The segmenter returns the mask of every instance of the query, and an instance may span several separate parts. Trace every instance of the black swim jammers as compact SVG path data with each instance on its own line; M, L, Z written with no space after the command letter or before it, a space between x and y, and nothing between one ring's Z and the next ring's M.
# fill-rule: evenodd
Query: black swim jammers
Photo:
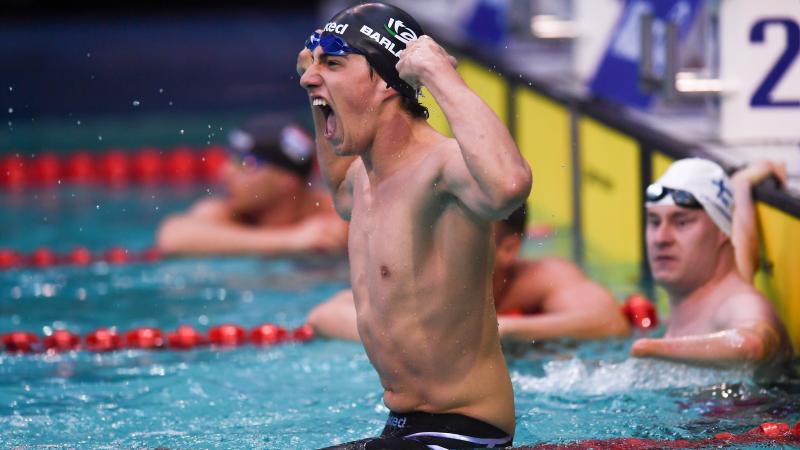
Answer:
M430 450L489 448L503 448L512 446L513 437L498 428L479 420L458 414L438 414L418 412L403 414L391 412L380 437L361 440L327 448L322 450L376 450L415 449Z

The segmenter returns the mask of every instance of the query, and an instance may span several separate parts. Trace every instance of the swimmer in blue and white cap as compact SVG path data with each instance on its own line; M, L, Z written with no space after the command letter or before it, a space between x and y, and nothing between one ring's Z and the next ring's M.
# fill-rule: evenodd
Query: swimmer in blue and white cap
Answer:
M384 387L384 402L391 412L380 438L344 445L339 448L466 448L511 446L515 426L514 402L511 382L500 345L492 289L493 252L492 223L507 216L527 199L531 186L531 172L504 124L466 84L455 69L455 60L427 35L412 17L396 7L381 3L366 3L342 11L309 38L297 61L301 85L307 90L316 127L318 159L340 215L350 221L349 251L353 291L359 335ZM417 102L417 92L424 85L447 117L456 139L438 134L427 122Z
M779 165L763 162L752 165L737 173L731 181L722 168L711 160L690 157L673 163L664 175L646 190L646 241L648 261L654 280L668 292L671 308L671 315L664 339L640 339L632 346L632 355L639 357L651 357L698 364L736 366L746 364L762 367L781 363L791 355L791 347L785 329L769 302L751 283L758 252L755 218L751 196L751 187L774 173L785 182L785 172Z

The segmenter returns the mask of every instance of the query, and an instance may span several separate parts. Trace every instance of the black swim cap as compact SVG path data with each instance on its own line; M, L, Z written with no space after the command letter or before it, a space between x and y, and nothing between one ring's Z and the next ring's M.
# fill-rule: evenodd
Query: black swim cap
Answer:
M335 15L324 27L322 31L341 37L349 46L361 51L373 68L389 86L400 92L403 96L416 99L418 91L400 78L396 67L401 51L405 49L407 43L423 35L423 30L413 17L404 11L394 6L383 3L365 3L344 10Z
M308 177L312 167L312 158L314 150L314 142L305 130L298 125L280 119L273 116L265 116L251 120L241 127L232 131L229 136L229 144L232 150L244 155L252 155L256 161L276 166L296 174L302 178Z

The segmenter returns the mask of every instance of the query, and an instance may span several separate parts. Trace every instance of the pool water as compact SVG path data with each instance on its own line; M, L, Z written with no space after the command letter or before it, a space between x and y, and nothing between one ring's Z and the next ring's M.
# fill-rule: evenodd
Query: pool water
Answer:
M248 346L226 350L205 348L183 352L127 350L101 354L82 352L53 355L0 355L0 440L4 447L50 445L60 448L315 448L379 434L387 413L378 379L359 344L318 339L306 344L289 343L268 347ZM507 354L514 385L517 416L515 444L563 443L587 439L634 437L658 439L702 439L720 432L741 433L766 421L800 421L800 382L790 378L765 387L752 383L750 373L696 368L627 357L631 339L590 343L563 342L508 347ZM141 326L154 326L166 331L187 323L201 330L229 321L249 328L265 321L295 328L313 306L349 284L347 262L340 259L269 259L244 257L173 259L150 264L111 266L101 263L82 268L18 269L0 272L0 333L22 329L42 335L61 327L82 335L100 326L116 326L121 331ZM0 194L0 246L29 251L43 244L57 251L67 251L78 243L98 251L116 245L138 250L152 245L154 229L164 216L209 193L210 187L108 190L65 186L50 190Z

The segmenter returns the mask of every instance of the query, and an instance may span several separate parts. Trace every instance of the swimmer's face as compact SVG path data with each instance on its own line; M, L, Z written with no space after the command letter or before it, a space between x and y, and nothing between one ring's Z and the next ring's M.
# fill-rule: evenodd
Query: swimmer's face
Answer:
M381 104L395 91L386 88L386 84L377 74L372 73L365 57L357 54L347 54L343 56L333 56L324 54L322 48L318 46L304 64L306 66L299 83L307 90L310 98L316 127L330 144L337 155L357 155L369 148L374 137Z
M288 189L288 185L294 177L282 170L268 165L261 165L254 167L249 167L228 162L222 172L228 195L228 202L232 210L240 214L259 214L277 206L280 202L287 201L290 197Z
M646 243L649 263L654 279L668 289L685 290L690 291L709 280L717 266L722 244L727 240L727 236L719 229L702 209L690 209L672 205L655 205L647 208L646 217Z

